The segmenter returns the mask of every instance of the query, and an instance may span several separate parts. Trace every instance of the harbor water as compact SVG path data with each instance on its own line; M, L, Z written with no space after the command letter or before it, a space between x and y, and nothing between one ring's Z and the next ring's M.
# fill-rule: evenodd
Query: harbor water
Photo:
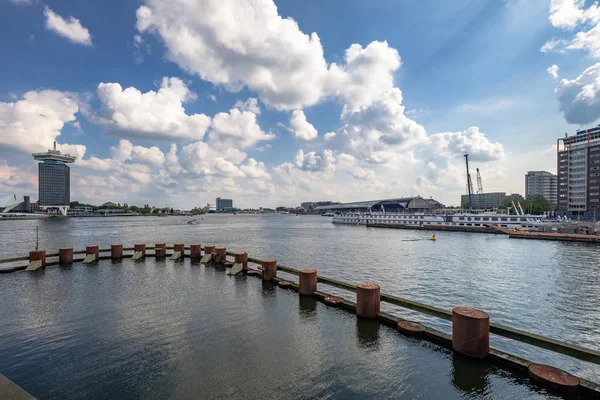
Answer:
M50 267L41 272L0 274L0 371L40 398L78 397L119 398L154 397L193 397L202 382L213 382L209 397L243 397L245 387L256 387L255 378L265 383L268 392L251 392L259 398L284 396L284 388L293 388L291 398L325 397L336 398L369 397L381 392L386 397L411 397L420 392L424 398L457 397L523 398L543 395L529 384L486 365L480 383L468 382L473 372L463 374L465 392L455 381L455 369L464 370L452 353L425 342L413 342L384 327L360 326L352 315L311 304L307 313L297 296L262 287L259 280L248 282L227 278L186 262L180 267L157 268L152 259L140 265L127 260L121 264L103 263L97 266ZM188 217L75 218L0 222L0 258L23 256L36 245L35 229L39 226L39 247L51 252L68 245L80 250L89 245L177 242L225 245L229 251L247 251L252 257L277 259L281 264L295 268L315 268L323 275L351 283L378 282L383 292L447 309L459 306L474 307L488 312L492 321L590 348L600 350L600 267L597 246L579 243L516 240L500 235L438 231L436 242L430 241L428 232L333 225L330 218L311 216L263 215L211 215L197 218L199 225L187 225ZM531 360L560 367L598 382L599 367L492 335L492 346ZM387 305L382 309L449 333L450 323ZM357 380L352 385L333 376L337 362L340 370ZM295 364L297 380L279 377L271 383L269 376L290 375ZM270 350L252 351L266 346L267 337L277 342ZM308 397L302 395L311 381L318 383ZM273 366L269 374L251 372L266 365ZM353 293L321 288L353 299ZM297 342L310 347L310 352L290 343ZM362 365L356 372L350 372L359 358ZM236 347L222 346L239 338ZM197 373L214 378L198 380ZM324 375L313 376L320 369Z

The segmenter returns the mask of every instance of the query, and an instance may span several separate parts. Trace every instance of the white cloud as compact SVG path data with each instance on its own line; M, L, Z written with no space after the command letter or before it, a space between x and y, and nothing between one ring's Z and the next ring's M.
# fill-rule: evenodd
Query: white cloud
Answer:
M159 148L155 146L150 147L134 146L129 140L120 140L117 147L111 147L110 151L114 159L119 162L122 162L130 160L137 163L153 165L159 166L165 163L165 156Z
M583 16L582 5L583 7L584 0L551 0L550 7L550 20L553 26L561 28L574 28Z
M339 148L371 163L384 164L392 160L394 152L425 141L427 136L424 128L413 120L409 119L404 113L404 106L402 106L402 95L400 89L394 88L380 95L381 97L368 106L362 106L356 109L347 105L343 107L341 118L344 124L342 129L333 138Z
M236 108L240 110L241 111L248 111L252 112L257 115L260 115L260 108L258 105L258 100L255 98L250 97L245 101L238 100L233 107Z
M326 141L332 140L335 137L336 133L334 132L329 132L324 135L325 142Z
M271 177L267 171L264 162L259 162L254 159L255 158L251 158L247 160L246 164L242 165L240 168L242 171L248 178L258 180L271 180Z
M65 123L76 121L76 114L79 110L77 96L71 93L52 90L44 90L40 91L30 91L24 94L21 100L5 103L0 101L0 146L12 148L24 152L35 152L44 151L53 147L53 143L60 135ZM81 153L81 147L77 150Z
M234 177L244 175L237 166L246 156L244 153L232 148L221 151L204 142L195 142L187 145L182 148L179 160L180 165L188 172L199 177L204 177L213 175ZM171 162L175 161L171 158Z
M335 167L335 158L332 150L324 149L321 154L314 152L303 153L305 152L301 149L296 154L294 165L298 168L305 171L324 171L333 170Z
M548 41L539 49L543 53L548 53L557 49L558 52L564 53L564 47L569 43L567 40L563 39L558 39L554 38L549 41Z
M331 92L346 102L354 112L361 107L370 105L375 101L381 98L382 94L390 91L393 87L393 73L400 68L401 62L400 55L396 49L389 47L387 42L373 41L365 48L358 44L351 45L345 52L345 64L339 65L332 63L327 84Z
M82 44L88 46L92 44L91 36L88 30L82 26L79 20L71 16L67 20L55 13L47 6L44 8L44 13L46 20L46 28L53 31L59 35L64 37L75 43Z
M239 148L246 148L252 146L260 141L271 140L275 138L275 135L263 132L257 122L256 118L256 114L250 111L241 111L236 108L232 108L229 113L222 112L215 115L212 122L210 131L208 135L208 141L212 146L220 148L234 147Z
M587 69L574 80L561 79L555 91L560 104L560 109L563 113L566 121L572 124L587 124L596 121L600 116L600 62Z
M314 126L308 122L304 113L302 110L294 110L291 115L289 131L298 139L307 141L317 139L318 133Z
M480 131L478 127L471 127L466 130L459 132L452 132L438 133L430 136L429 141L431 145L429 149L435 157L444 155L448 155L453 158L460 157L468 152L470 160L484 162L504 159L505 156L504 147L501 143L488 141L490 140Z
M547 67L547 72L554 78L552 79L557 79L559 75L558 76L559 71L559 67L555 64L548 68Z
M97 90L98 96L102 104L100 115L95 117L96 121L106 125L112 135L130 138L138 138L185 141L202 139L211 122L210 117L203 114L187 115L182 103L195 99L196 95L188 89L184 82L177 78L168 78L164 77L158 92L150 91L143 93L134 87L123 89L119 83L100 83Z
M304 34L293 19L279 17L277 8L273 1L254 2L231 0L209 0L201 2L178 0L167 2L160 0L146 0L144 5L137 9L137 28L140 33L150 32L160 37L166 46L168 58L185 70L215 84L223 84L228 90L236 91L246 86L257 93L263 102L278 109L294 109L314 104L321 98L327 67L319 37L314 33L310 35Z
M211 101L216 102L217 100L216 96L211 94L211 95L208 96Z

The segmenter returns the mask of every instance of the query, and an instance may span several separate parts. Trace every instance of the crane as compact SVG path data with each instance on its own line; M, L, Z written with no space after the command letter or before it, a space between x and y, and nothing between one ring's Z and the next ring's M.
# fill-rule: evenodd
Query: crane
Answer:
M473 207L472 206L472 199L473 187L471 177L469 172L468 155L466 152L464 155L466 164L467 182L467 188L469 199L469 208Z
M479 194L483 193L482 179L480 173L479 168L476 169L477 185L477 193Z

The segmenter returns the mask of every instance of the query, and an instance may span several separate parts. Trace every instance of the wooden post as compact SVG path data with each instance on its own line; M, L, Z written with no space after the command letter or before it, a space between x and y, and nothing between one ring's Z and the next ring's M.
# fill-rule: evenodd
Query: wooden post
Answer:
M30 271L39 269L46 266L46 254L45 250L33 250L35 251L30 251L29 256L30 263L26 269Z
M356 312L358 316L366 318L376 318L380 311L380 289L379 285L370 283L361 283L356 286Z
M59 263L60 265L71 264L73 261L73 248L60 248L59 251Z
M114 260L119 260L123 258L123 245L121 244L115 244L111 245L111 259Z
M263 260L262 263L262 269L263 267L262 275L263 281L269 281L274 280L272 279L276 277L277 271L277 264L276 260Z
M191 244L190 247L190 258L197 259L201 258L201 244Z
M299 295L310 295L317 290L317 271L314 269L301 269L299 272Z
M452 310L452 346L454 350L462 354L478 358L483 358L487 356L489 349L489 315L482 311L470 308L462 307L457 307Z
M97 261L99 258L99 246L97 245L89 245L91 246L86 246L86 256L83 262L84 263L88 264Z

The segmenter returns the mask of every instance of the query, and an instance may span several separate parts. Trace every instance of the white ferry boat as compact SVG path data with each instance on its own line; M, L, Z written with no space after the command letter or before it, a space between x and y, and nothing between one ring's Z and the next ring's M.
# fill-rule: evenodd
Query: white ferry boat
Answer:
M541 216L525 215L487 214L466 213L444 214L406 213L395 213L374 212L370 213L346 213L333 216L332 222L336 224L362 225L373 224L383 224L400 225L418 227L460 227L465 229L472 228L480 228L472 230L480 230L491 225L496 225L503 228L510 229L535 229L548 223L539 218Z

